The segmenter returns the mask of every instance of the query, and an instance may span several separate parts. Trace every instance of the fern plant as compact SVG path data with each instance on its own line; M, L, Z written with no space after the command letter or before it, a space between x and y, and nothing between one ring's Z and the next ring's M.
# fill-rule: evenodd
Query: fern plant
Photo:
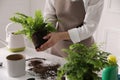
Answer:
M35 13L34 17L28 16L22 13L19 13L19 12L14 15L16 16L11 17L10 20L16 23L21 24L23 28L22 29L17 31L18 32L14 32L14 34L23 34L27 36L31 41L32 39L32 41L34 44L35 48L39 48L42 44L46 42L48 40L44 40L43 37L47 35L47 34L51 32L55 32L56 31L55 27L53 27L51 23L48 23L44 22L43 15L42 17L42 12L40 10L36 10Z
M61 78L65 75L67 76L68 80L101 80L101 78L99 77L97 73L103 69L104 67L109 65L107 59L107 57L110 53L99 50L99 47L95 44L94 44L90 47L84 46L86 45L81 44L77 43L79 44L74 44L69 47L69 49L67 49L63 50L67 53L68 53L68 57L65 59L67 60L66 64L61 67L58 71L57 80L61 80Z
M16 34L25 34L30 40L32 36L35 32L36 32L40 30L46 30L47 32L47 33L56 31L54 27L53 27L51 23L48 23L44 22L43 15L42 17L42 12L40 10L36 10L35 13L34 17L28 16L22 13L17 12L16 14L15 12L15 16L11 17L10 20L16 23L18 23L22 25L23 29L22 30L18 30L18 31L14 33Z

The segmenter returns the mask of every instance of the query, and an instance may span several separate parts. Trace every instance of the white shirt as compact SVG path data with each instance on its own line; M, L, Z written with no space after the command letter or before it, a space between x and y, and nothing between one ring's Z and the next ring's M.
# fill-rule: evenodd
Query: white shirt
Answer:
M93 34L95 31L99 23L99 22L103 8L104 0L83 0L84 2L85 9L86 13L84 21L84 25L83 26L78 28L74 28L69 30L68 31L70 38L74 44L75 43L76 43L86 39L93 35ZM44 14L44 18L47 19L48 19L48 21L53 23L55 27L55 25L57 20L55 16L54 17L55 13L54 5L55 7L54 0L46 0L46 2ZM78 1L76 0L70 0L73 1Z

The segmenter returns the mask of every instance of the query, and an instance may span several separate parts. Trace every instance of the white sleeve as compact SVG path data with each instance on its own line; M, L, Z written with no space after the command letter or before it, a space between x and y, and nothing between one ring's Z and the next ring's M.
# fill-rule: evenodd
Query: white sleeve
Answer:
M44 20L47 22L51 22L55 27L57 20L54 6L54 0L46 0L44 11Z
M102 0L89 0L88 6L86 10L86 13L83 26L79 27L80 28L75 28L68 30L69 35L71 39L73 42L74 43L76 43L86 39L93 35L93 34L95 31L99 23L101 15L103 8L104 1Z

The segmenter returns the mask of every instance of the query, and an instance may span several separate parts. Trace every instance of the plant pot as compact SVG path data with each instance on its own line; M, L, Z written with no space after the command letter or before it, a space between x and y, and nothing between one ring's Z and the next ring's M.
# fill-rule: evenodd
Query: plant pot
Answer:
M43 44L48 40L46 40L42 38L48 34L47 30L40 30L36 32L32 35L32 40L36 50L38 48Z
M118 80L118 75L117 77L118 73L118 66L109 66L111 67L107 67L103 69L102 76L102 80Z

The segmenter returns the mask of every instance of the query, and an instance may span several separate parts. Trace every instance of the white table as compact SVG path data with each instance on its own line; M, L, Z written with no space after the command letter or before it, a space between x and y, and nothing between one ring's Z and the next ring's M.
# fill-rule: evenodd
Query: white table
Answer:
M10 54L14 54L16 53L10 52L6 47L4 48L0 48L0 62L3 62L3 67L0 67L0 80L28 80L26 79L30 78L34 76L31 76L26 73L26 75L25 76L13 78L8 75L7 71L6 56ZM62 64L66 63L64 62L66 61L62 58L52 55L48 53L42 52L36 52L35 49L31 48L26 48L24 51L20 52L15 52L18 53L22 54L27 58L25 59L30 58L34 58L35 57L46 58L48 60ZM41 80L39 79L34 79L37 80Z

